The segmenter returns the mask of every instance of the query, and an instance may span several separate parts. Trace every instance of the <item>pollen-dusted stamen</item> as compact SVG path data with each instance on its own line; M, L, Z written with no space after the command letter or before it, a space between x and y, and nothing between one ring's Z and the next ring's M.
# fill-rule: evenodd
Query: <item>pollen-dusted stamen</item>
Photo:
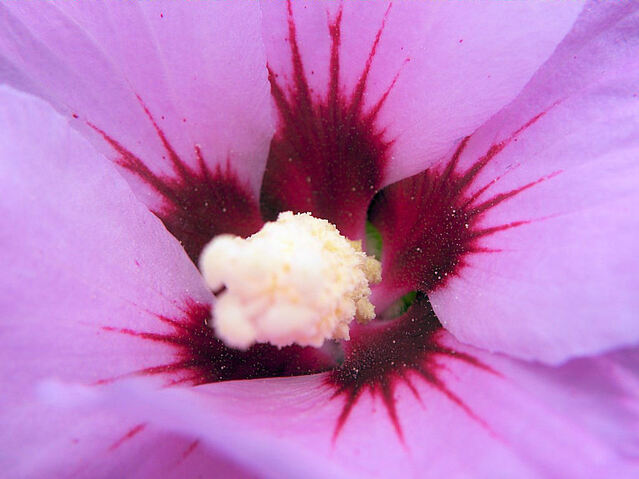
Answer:
M209 287L213 290L225 289L218 297L215 307L213 325L218 336L229 346L244 349L257 342L267 342L280 347L294 344L320 347L326 339L349 339L349 324L355 318L360 322L367 322L375 317L374 307L369 300L371 292L369 284L381 282L381 263L362 252L361 243L350 241L339 233L338 229L326 220L315 218L308 213L298 214L283 212L276 221L268 223L257 233L246 239L229 235L218 236L206 246L200 259L200 268Z

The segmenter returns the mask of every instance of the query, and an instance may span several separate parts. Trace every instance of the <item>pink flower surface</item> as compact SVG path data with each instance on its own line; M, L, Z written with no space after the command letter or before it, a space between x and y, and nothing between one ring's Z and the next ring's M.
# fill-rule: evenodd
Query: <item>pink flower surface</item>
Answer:
M0 469L3 477L632 477L639 475L639 295L639 218L634 210L639 199L639 6L632 2L482 2L168 2L110 2L0 3L0 203L1 313ZM378 231L383 281L372 293L379 319L351 330L352 340L319 348L256 346L244 352L227 348L206 324L216 304L195 266L202 247L217 234L249 235L286 209L330 219L348 237L365 240L371 252ZM400 310L394 304L408 293L412 301Z

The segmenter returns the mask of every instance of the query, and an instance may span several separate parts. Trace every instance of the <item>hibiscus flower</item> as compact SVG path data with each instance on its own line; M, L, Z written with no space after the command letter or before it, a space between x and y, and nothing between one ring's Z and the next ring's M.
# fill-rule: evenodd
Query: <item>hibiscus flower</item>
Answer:
M2 469L6 477L355 477L634 476L639 459L638 321L639 220L632 207L639 202L639 79L639 9L636 3L445 3L221 2L33 3L0 4L0 150L2 275L0 301L2 316ZM221 232L248 236L289 209L327 219L382 260L382 283L372 292L379 318L351 329L351 340L319 348L258 344L245 351L227 347L208 325L216 300L195 266L204 245Z

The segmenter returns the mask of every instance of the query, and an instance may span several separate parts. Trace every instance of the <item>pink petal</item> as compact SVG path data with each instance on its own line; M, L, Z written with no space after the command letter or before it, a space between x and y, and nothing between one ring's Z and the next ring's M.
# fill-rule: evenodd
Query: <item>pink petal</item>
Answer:
M214 473L221 477L238 478L256 477L253 473L231 460L222 452L194 439L170 433L151 424L114 414L102 407L81 408L76 407L63 409L36 401L32 390L24 390L21 404L2 412L3 433L0 437L0 445L2 449L2 469L4 477L50 478L55 477L99 478L127 477L136 478L161 477L165 478L204 477Z
M0 157L7 160L0 164L1 191L0 209L6 225L1 234L3 275L0 280L0 307L3 323L0 369L3 380L3 393L16 401L36 380L53 375L66 379L93 383L152 367L171 364L179 359L180 351L169 341L145 341L140 337L167 334L176 330L168 317L187 322L189 309L203 308L207 313L213 298L179 244L132 194L129 188L108 162L45 103L5 87L0 90Z
M212 2L192 2L188 6L169 1L158 2L80 3L1 5L0 10L0 72L17 87L36 93L49 100L63 113L77 118L76 126L87 133L104 152L114 157L113 149L85 123L91 123L139 158L156 173L173 173L167 150L150 116L185 165L196 165L196 145L212 172L217 165L225 167L228 161L242 180L248 182L254 195L258 192L273 126L265 59L261 40L259 7L253 1L229 5Z
M460 159L460 171L468 170L492 145L508 138L505 148L490 160L469 186L468 197L491 185L472 202L472 208L482 211L477 228L483 252L465 256L463 267L442 287L429 294L434 308L444 326L463 342L525 358L557 363L573 356L596 353L639 342L639 325L636 313L639 309L639 218L633 209L639 202L639 107L637 73L639 69L637 4L601 4L584 15L573 31L514 104L473 135ZM539 119L513 138L511 133L542 113Z
M342 94L347 104L357 95L357 83L363 81L364 111L370 113L383 101L374 131L393 143L385 161L383 185L423 169L447 151L455 140L478 126L514 97L569 30L581 8L581 2L571 2L555 5L509 2L493 2L467 5L454 2L395 3L389 8L388 2L369 2L364 6L355 3L319 2L290 2L303 67L313 98L320 99L335 93ZM264 7L264 32L269 66L277 76L276 81L293 90L299 86L293 70L286 4L282 2L265 2ZM331 91L331 43L337 37L329 32L329 25L339 17L343 7L337 52L339 61L339 91ZM365 74L370 59L370 74ZM350 174L346 163L344 174Z
M102 329L122 327L161 334L169 329L156 315L180 315L180 300L185 297L208 302L213 300L183 250L154 217L133 196L126 184L105 160L45 103L4 87L0 89L0 156L7 161L0 162L0 211L7 227L0 234L2 274L0 281L0 309L3 319L0 360L0 424L0 460L3 477L187 477L213 470L231 477L248 477L248 473L217 452L138 421L126 421L101 409L62 410L38 402L35 389L40 379L50 376L92 383L175 360L177 351L168 344L146 341Z
M489 354L462 345L444 332L439 343L477 358L486 368L478 368L451 357L440 357L442 378L451 395L446 395L416 375L407 375L395 388L393 396L403 436L401 440L381 399L365 391L354 407L346 424L335 439L334 428L343 406L341 396L336 398L324 375L211 384L192 389L151 390L140 384L112 386L91 398L89 403L138 417L225 451L238 462L261 469L276 477L295 477L304 471L311 477L492 477L496 475L508 477L631 477L639 471L638 400L637 351L626 351L596 358L576 360L558 368L532 365ZM61 388L71 400L76 392L68 388Z
M60 413L70 409L82 414L99 409L106 415L116 412L125 424L135 421L144 421L144 431L151 430L151 436L160 436L154 431L163 431L164 437L170 440L172 434L183 438L182 444L191 444L197 441L198 445L208 456L209 462L219 461L222 467L230 468L235 464L239 465L248 477L298 477L302 475L309 478L336 477L348 477L340 466L333 464L295 444L294 438L274 436L250 425L249 421L241 420L218 408L212 398L224 400L216 395L200 394L194 389L172 388L157 390L155 386L144 380L129 380L98 388L92 388L54 381L49 381L40 385L39 394L43 404ZM140 446L130 439L116 445L123 450L130 449L124 467L135 467L135 454ZM259 385L264 384L261 380L226 383L231 384L253 385L256 392L262 389ZM163 447L172 459L176 456L169 443ZM141 431L134 434L135 439L144 436ZM166 463L168 459L160 457L160 461ZM308 383L299 382L302 388ZM228 394L227 399L235 398ZM290 378L294 381L302 378Z

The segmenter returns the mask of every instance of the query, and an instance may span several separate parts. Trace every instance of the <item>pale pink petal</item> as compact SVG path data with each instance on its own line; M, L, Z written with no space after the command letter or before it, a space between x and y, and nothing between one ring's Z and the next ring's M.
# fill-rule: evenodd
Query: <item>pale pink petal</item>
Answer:
M23 392L21 405L11 408L10 413L2 416L3 433L0 437L0 461L3 477L37 478L68 477L97 479L118 477L137 478L160 477L164 478L209 477L249 478L257 475L228 458L224 453L199 440L170 433L151 424L114 414L103 407L62 409L57 406L50 406L39 401L34 396L35 391L30 388Z
M286 2L264 2L264 31L268 62L277 82L291 92L305 88L293 67L295 46L299 47L300 58L308 87L315 101L327 100L332 95L340 96L340 106L348 110L363 94L363 118L383 103L374 123L374 129L393 145L386 154L383 185L426 168L444 153L458 137L471 131L512 100L569 30L581 8L581 1L550 4L527 2L486 2L476 3L440 2L395 2L389 7L389 2L350 3L310 1L306 3L290 2L292 14L289 20ZM337 56L338 71L330 67L332 54ZM342 137L357 136L358 132L341 132ZM336 73L340 83L332 82L331 73ZM297 43L290 39L293 24ZM350 147L363 149L362 145L353 143ZM318 141L322 141L322 132L318 132ZM361 127L371 128L363 121ZM309 119L299 118L300 124Z
M500 149L474 178L466 193L469 198L488 185L465 209L479 212L471 229L477 235L476 253L465 255L457 273L429 296L441 322L461 341L516 356L556 363L575 356L596 353L639 342L639 294L639 217L635 211L639 198L639 20L637 4L601 4L588 11L549 62L542 68L516 102L479 130L469 141L460 158L459 171L468 171L492 146L501 144Z
M62 411L71 409L82 412L100 409L108 413L117 412L124 421L142 421L149 426L165 431L165 434L176 433L191 442L198 440L204 450L212 450L229 463L241 464L246 471L253 471L256 477L307 477L311 478L334 477L352 477L338 464L326 460L324 456L308 450L291 431L272 429L265 432L259 424L252 425L252 419L262 408L249 405L243 393L251 390L257 394L265 394L270 407L278 406L271 401L282 392L277 382L271 383L259 380L221 383L241 385L240 389L223 389L212 394L197 392L197 388L185 389L179 387L159 390L154 385L142 380L130 380L98 388L91 388L52 381L42 384L39 389L44 404ZM315 391L307 389L314 384L300 377L291 379L292 388L284 391L290 402L290 393L302 397L316 397ZM242 410L241 417L236 417L235 412L218 406L225 401L235 402ZM253 396L252 403L261 402L255 399L259 396ZM316 378L320 376L308 376L305 378Z
M170 340L178 325L191 320L189 311L200 308L207 312L213 299L196 269L177 242L134 196L127 185L108 162L43 101L3 87L0 91L0 183L0 210L5 226L0 233L0 262L4 268L0 280L0 310L2 314L0 369L4 399L12 403L21 402L21 395L39 379L53 375L64 379L94 383L153 367L169 366L181 360L181 349ZM173 368L171 379L180 379L185 371Z
M0 309L3 318L0 376L2 391L0 398L0 461L3 477L146 477L153 473L182 478L201 467L237 472L237 468L213 453L193 450L196 456L183 458L192 443L135 422L126 422L103 411L93 409L82 414L50 408L36 400L35 389L39 380L50 375L91 383L174 361L176 352L165 345L143 341L105 328L124 328L160 334L168 329L154 314L181 315L180 299L211 300L194 268L179 245L132 195L127 185L98 153L43 102L4 88L0 89L0 151L1 213L7 226L0 234L2 274L0 281Z
M335 436L335 428L344 404L323 375L210 384L193 389L150 390L145 385L125 384L108 388L79 401L143 418L151 423L221 449L242 463L259 466L272 477L297 477L303 470L308 477L541 477L631 477L639 471L639 384L637 380L637 351L626 351L596 358L576 360L558 368L526 364L464 346L443 331L437 342L475 359L481 368L450 356L437 358L443 388L428 384L418 372L408 372L394 384L393 398L399 427L395 426L381 397L362 392L340 432ZM57 385L63 403L85 395L84 391Z
M231 5L214 2L159 2L81 2L4 4L0 6L0 78L49 100L65 115L76 117L75 126L86 132L97 146L114 158L116 152L86 122L102 131L140 159L156 173L174 174L171 157L159 134L159 128L183 164L196 165L196 145L210 169L229 164L257 195L273 126L264 52L260 36L260 7L254 2L235 2ZM155 129L150 115L158 125Z

